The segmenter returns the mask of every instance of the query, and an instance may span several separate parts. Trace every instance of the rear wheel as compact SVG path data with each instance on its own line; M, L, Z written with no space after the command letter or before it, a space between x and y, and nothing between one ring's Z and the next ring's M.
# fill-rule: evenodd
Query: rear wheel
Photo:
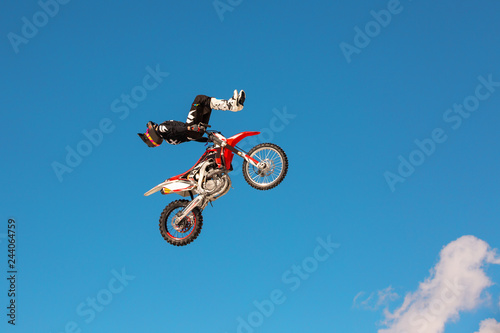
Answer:
M194 208L185 218L180 221L176 221L176 217L181 215L185 207L189 204L189 200L176 200L165 207L160 217L159 226L160 231L164 239L169 243L176 246L183 246L189 244L198 237L202 227L202 216L199 208Z
M252 165L245 160L243 163L243 175L248 184L253 187L260 190L268 190L273 188L280 184L287 174L288 166L288 162L286 154L279 146L271 143L263 143L254 147L249 151L248 155L259 162L258 168Z

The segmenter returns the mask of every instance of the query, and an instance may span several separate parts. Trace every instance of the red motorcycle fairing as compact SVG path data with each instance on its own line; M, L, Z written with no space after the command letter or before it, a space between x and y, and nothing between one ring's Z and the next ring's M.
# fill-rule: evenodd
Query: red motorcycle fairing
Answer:
M166 180L170 181L177 180L185 176L195 168L198 164L211 157L215 157L215 159L218 165L221 165L220 155L222 155L224 160L224 167L229 170L231 167L232 160L234 156L233 152L228 149L221 148L208 149L205 152L195 164L194 166L187 171ZM261 132L250 131L239 133L227 139L227 144L234 147L239 142L246 137L250 136L259 135ZM212 153L216 155L212 155Z
M227 139L227 144L233 147L239 143L240 141L246 137L251 136L258 135L262 132L250 131L245 131L247 132L242 132L235 135ZM231 169L231 165L233 157L234 157L234 153L228 149L223 149L223 153L226 169Z

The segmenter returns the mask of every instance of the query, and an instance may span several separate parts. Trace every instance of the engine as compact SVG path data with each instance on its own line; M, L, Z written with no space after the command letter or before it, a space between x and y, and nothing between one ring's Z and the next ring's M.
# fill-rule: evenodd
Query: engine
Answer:
M231 182L230 178L225 170L213 170L207 173L206 180L202 186L204 191L206 191L207 196L210 201L214 201L224 195L228 192L231 186Z

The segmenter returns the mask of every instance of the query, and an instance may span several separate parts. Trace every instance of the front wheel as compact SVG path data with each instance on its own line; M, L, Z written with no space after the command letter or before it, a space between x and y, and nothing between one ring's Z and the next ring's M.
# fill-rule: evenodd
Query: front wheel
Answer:
M177 222L176 217L181 215L186 206L189 204L189 200L176 200L165 207L159 219L159 229L164 239L169 243L176 246L184 246L196 239L201 231L202 225L202 218L201 211L196 207L183 219Z
M287 174L288 166L288 161L285 152L277 145L270 143L263 143L254 147L249 151L248 155L259 162L258 168L252 165L245 160L243 163L243 174L245 179L249 185L259 190L268 190L273 188L280 184Z

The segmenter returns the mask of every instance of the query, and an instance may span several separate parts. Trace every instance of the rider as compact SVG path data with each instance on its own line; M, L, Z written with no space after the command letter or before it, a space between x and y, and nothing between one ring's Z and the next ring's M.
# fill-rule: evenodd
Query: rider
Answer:
M156 147L160 145L164 139L169 144L176 145L188 141L202 141L202 132L203 126L199 126L199 123L208 124L212 109L237 112L242 110L246 95L242 89L239 93L235 90L232 97L228 100L220 99L203 95L198 95L194 100L185 123L178 121L171 120L163 122L159 125L151 121L147 123L147 130L144 134L138 133L142 140L150 147Z

